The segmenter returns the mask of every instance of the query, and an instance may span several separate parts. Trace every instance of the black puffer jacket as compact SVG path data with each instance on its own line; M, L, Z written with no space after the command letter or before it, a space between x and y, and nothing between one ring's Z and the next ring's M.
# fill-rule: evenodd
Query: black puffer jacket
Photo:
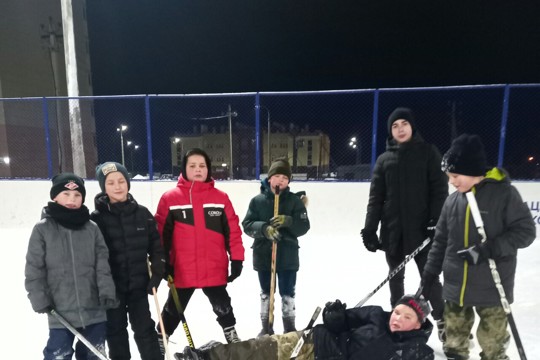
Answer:
M315 360L355 360L359 359L366 360L434 360L433 350L426 344L434 327L429 320L425 321L419 330L392 333L389 328L390 313L385 311L379 306L365 306L358 308L346 309L346 322L348 328L338 334L333 333L324 325L317 325L314 329L313 336L315 355Z
M441 155L435 146L424 142L419 134L415 133L410 141L398 145L393 138L387 139L387 151L380 155L376 162L372 178L364 231L375 233L381 222L380 237L382 249L395 256L409 254L421 244L425 237L425 230L428 222L432 219L437 220L444 202L448 194L448 181L445 174L441 170Z
M95 210L91 215L91 219L97 223L104 237L109 250L109 260L117 291L121 292L142 291L146 292L149 279L149 274L146 259L150 258L152 274L162 277L165 272L165 260L164 251L161 245L156 223L153 216L146 207L138 204L129 193L127 202L111 204L107 195L101 193L95 196Z
M297 271L299 268L299 252L298 237L306 234L310 228L310 224L305 205L299 195L290 192L288 187L284 190L282 190L279 196L279 215L288 215L293 218L293 222L291 226L287 228L283 228L279 230L282 237L277 246L277 252L276 267L278 271L285 270ZM269 224L269 220L274 216L273 212L274 206L274 195L271 190L267 179L261 180L261 193L254 197L251 201L246 215L242 223L244 231L247 235L254 238L253 251L253 257L254 269L257 271L271 271L272 242L265 238L262 232L264 228Z

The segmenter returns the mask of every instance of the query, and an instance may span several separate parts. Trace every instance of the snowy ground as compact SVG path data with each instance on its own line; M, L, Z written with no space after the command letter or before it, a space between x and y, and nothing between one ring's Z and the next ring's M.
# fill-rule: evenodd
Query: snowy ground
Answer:
M297 324L299 328L307 323L315 307L339 298L351 307L376 287L388 275L383 253L369 254L363 247L359 236L341 237L332 238L309 233L301 239L301 269L298 276L297 295ZM0 349L1 359L40 359L48 336L46 316L33 313L24 288L24 260L31 227L25 228L0 228L0 238L5 242L7 251L4 259L0 264L0 271L4 276L3 322L5 331ZM539 317L535 312L540 306L540 244L537 240L533 245L519 253L515 295L516 301L512 306L516 323L526 352L531 360L540 354L540 334L536 328ZM259 292L256 274L251 267L251 252L249 248L252 242L249 238L245 237L246 259L243 275L228 287L235 311L239 336L244 340L255 336L260 329L259 312ZM195 345L199 346L211 340L225 341L209 304L201 291L197 291L185 312ZM413 292L418 288L419 280L415 265L411 264L407 267L406 280L406 292ZM369 300L367 304L378 304L389 310L389 292L386 285ZM180 327L171 338L171 348L173 352L181 351L188 343ZM429 342L436 352L436 359L444 359L438 338L433 334ZM282 330L280 301L279 296L276 300L276 331ZM160 304L164 304L167 294L166 284L162 282L158 292ZM520 359L513 341L508 352L511 359ZM480 347L476 344L471 353L471 359L479 359ZM141 359L132 340L132 359ZM157 320L154 300L149 298L154 319Z

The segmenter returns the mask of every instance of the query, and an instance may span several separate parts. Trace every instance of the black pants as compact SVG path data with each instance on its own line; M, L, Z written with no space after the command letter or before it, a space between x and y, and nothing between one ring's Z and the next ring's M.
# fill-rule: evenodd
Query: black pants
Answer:
M431 294L429 294L430 302L433 309L432 315L435 320L439 320L443 317L444 307L444 301L442 297L442 285L437 278L432 287ZM391 296L390 300L393 308L396 303L404 294L404 289L405 267L395 275L389 282ZM421 275L426 264L429 251L429 248L423 250L414 257L418 270ZM391 272L405 259L405 255L393 256L386 252L386 260L389 267L389 272Z
M129 340L127 328L129 314L129 321L134 334L134 338L142 360L163 360L160 350L156 331L154 330L155 324L151 317L149 308L148 295L145 291L140 291L128 293L118 293L117 296L120 302L118 308L107 310L107 341L109 349L109 356L111 360L126 360L131 358L129 347Z
M226 289L226 285L221 286L202 288L203 293L207 296L212 306L214 312L217 316L217 320L221 327L224 328L234 326L236 322L231 304L231 299ZM170 337L173 333L180 323L181 319L177 311L171 291L169 289L169 295L162 312L162 317L166 334ZM185 310L196 288L176 288L181 306Z

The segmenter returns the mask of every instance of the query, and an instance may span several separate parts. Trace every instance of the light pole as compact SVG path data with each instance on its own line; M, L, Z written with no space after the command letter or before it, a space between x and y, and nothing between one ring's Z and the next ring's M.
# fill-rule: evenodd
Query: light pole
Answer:
M358 137L352 137L349 142L349 146L355 150L356 154L355 164L359 164L360 162L360 141L356 138Z
M237 116L237 112L232 112L231 110L231 106L229 103L227 113L229 129L230 153L230 177L231 181L234 178L233 155L232 131L232 117L236 117Z
M270 112L268 108L264 106L258 106L261 108L265 109L267 112L267 143L268 163L268 167L270 167L271 161L271 145L270 141L271 127L270 116Z
M178 166L178 150L177 152L178 143L180 143L182 138L176 137L171 140L172 144L171 164L171 175L174 176L174 167L176 162L176 166Z
M122 165L125 166L124 149L124 144L123 135L124 131L126 131L128 127L127 125L122 125L122 123L118 129L117 127L117 132L120 132L121 148L121 157Z
M131 172L133 177L134 167L134 151L138 149L139 147L140 146L132 143L134 142L131 141L127 141L126 144L129 149L130 149L131 165ZM133 147L130 146L133 144Z

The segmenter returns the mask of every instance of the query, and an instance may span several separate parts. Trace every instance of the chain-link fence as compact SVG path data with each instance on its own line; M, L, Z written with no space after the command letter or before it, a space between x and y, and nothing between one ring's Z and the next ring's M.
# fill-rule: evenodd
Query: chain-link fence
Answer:
M296 180L338 180L361 181L369 179L375 160L385 149L388 134L387 117L398 106L410 107L416 115L416 127L426 142L435 144L442 154L448 149L453 138L462 133L477 133L484 139L489 164L505 167L514 179L540 179L540 132L536 118L540 112L540 85L491 85L431 88L381 89L308 92L276 92L186 95L150 95L103 97L0 99L0 178L49 178L60 171L72 171L75 150L82 150L87 178L93 178L95 166L105 161L123 162L134 178L169 179L179 176L183 154L194 146L205 149L212 160L212 172L215 179L258 179L264 175L271 161L282 156L289 159ZM73 108L80 108L80 122L73 115ZM81 141L73 141L78 128L82 134Z

